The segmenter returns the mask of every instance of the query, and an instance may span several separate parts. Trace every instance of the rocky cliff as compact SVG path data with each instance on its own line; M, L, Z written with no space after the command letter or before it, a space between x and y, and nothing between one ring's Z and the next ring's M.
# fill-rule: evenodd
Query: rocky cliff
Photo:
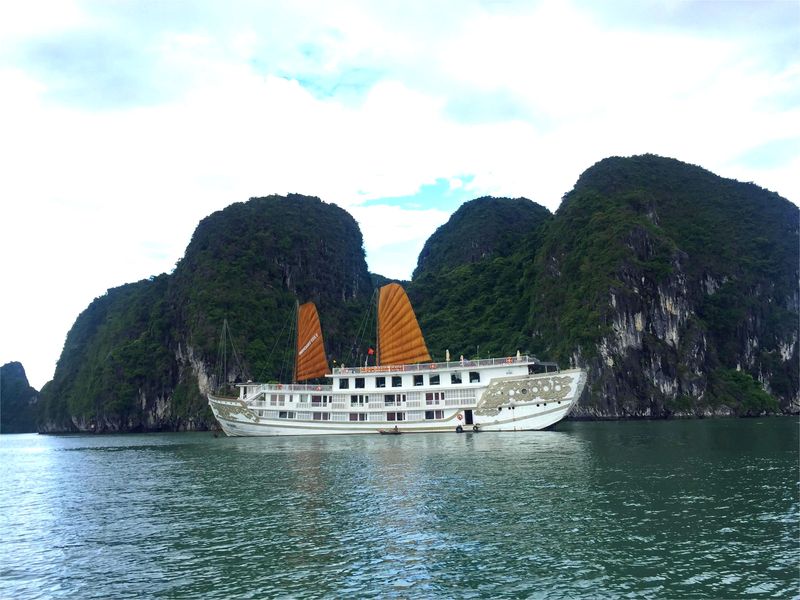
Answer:
M576 414L585 417L664 417L672 415L743 414L798 411L799 210L786 200L757 186L724 179L696 166L650 155L603 160L584 172L555 215L525 199L482 198L465 204L426 244L408 288L433 357L441 359L448 348L454 356L510 355L519 350L589 369L589 384ZM203 429L214 425L203 395L208 388L240 379L285 380L291 376L291 317L295 301L315 300L320 310L329 357L350 362L357 332L374 288L386 279L367 272L360 231L351 216L338 207L308 196L251 198L203 219L174 272L110 290L80 314L69 334L53 380L42 391L40 418L43 431L115 431ZM231 358L223 370L217 354L220 330L226 318L233 333Z
M42 431L121 431L206 429L215 425L203 394L212 386L247 379L284 379L291 376L290 329L295 302L315 301L319 307L326 336L326 347L332 358L348 355L353 334L373 291L363 253L361 233L352 217L340 208L308 196L265 197L231 205L201 221L174 272L109 290L81 313L69 333L53 379L44 387L40 419ZM233 335L229 342L230 355L225 372L219 372L218 343L225 318Z
M590 384L578 414L589 416L666 416L672 414L754 414L777 408L790 412L798 410L798 208L779 196L750 184L723 179L699 167L656 156L605 159L585 172L560 206L535 258L533 308L529 319L535 347L590 368Z
M453 355L508 355L519 350L589 369L589 385L575 415L586 417L663 417L672 415L755 414L772 411L798 412L798 208L776 194L751 185L724 179L696 166L651 155L607 159L586 170L552 219L545 215L528 223L528 232L482 241L496 248L492 256L478 259L464 255L450 260L444 269L431 269L422 260L410 290L433 353L441 357L447 347ZM496 202L475 201L436 233L448 240L469 239L469 231L487 223L487 231L501 231L503 217Z
M10 362L0 367L0 433L23 433L36 432L36 411L39 393L29 385L23 365L18 362Z

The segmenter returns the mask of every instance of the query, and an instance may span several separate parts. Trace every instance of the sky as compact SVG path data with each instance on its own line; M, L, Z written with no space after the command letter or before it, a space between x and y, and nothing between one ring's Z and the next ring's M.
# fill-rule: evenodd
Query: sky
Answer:
M200 219L232 203L270 194L304 193L345 207L361 225L370 270L390 277L409 278L425 239L465 201L486 195L530 198L554 211L583 171L606 156L654 153L702 166L722 176L754 182L800 204L800 0L716 1L581 0L321 1L27 0L0 4L0 255L2 259L0 362L21 361L37 390L51 378L67 334L79 313L109 288L173 270Z

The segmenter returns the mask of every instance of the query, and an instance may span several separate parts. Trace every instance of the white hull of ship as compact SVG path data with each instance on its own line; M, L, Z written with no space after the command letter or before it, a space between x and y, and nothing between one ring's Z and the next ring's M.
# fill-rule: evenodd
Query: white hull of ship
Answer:
M516 361L514 365L502 363L487 368L454 365L426 372L424 364L415 372L445 376L451 371L480 372L483 383L475 385L407 386L390 388L369 386L359 389L338 389L334 386L286 386L255 384L242 385L240 398L227 398L209 395L209 403L224 432L229 436L262 436L396 433L413 433L490 431L494 432L539 430L548 428L566 417L582 393L586 378L585 371L577 369L531 375L527 373L529 361ZM365 376L374 379L375 371L366 369L341 369L334 373L334 380ZM383 405L382 397L402 393L403 402ZM315 393L333 399L328 405L311 404ZM351 405L346 399L360 396L369 398L363 404ZM426 401L425 397L436 393L444 395L441 401ZM389 420L387 416L403 412L404 420ZM390 378L396 371L386 370L379 373ZM453 398L445 401L449 393Z

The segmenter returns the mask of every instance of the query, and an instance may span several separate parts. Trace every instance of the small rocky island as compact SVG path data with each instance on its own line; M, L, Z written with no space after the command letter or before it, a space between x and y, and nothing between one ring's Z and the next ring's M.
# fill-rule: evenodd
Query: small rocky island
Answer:
M0 367L0 433L29 433L37 431L37 411L39 396L39 392L30 386L22 364L18 362L10 362Z

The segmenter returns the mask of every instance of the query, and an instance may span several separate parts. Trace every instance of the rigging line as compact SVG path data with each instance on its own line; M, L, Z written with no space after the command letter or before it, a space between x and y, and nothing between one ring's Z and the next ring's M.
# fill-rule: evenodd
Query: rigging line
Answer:
M289 357L293 357L292 341L296 333L297 311L297 302L295 302L293 314L293 318L291 319L289 333L287 341L288 352L284 351L279 377L279 381L284 381L284 375L288 370L287 364Z
M226 318L225 323L226 328L227 326L227 334L230 340L231 349L233 354L233 356L238 373L240 376L244 377L244 371L241 359L239 354L236 348L235 342L231 332L230 327Z
M352 363L350 359L360 360L360 349L357 354L357 351L366 336L366 329L370 321L374 306L375 294L377 294L377 290L374 290L368 307L356 332L347 360L350 364L358 364L358 362Z
M216 391L220 391L227 377L227 360L226 333L227 319L225 318L220 332L220 336L217 348L217 357L215 373L216 382Z
M265 363L257 380L258 381L263 381L264 374L272 363L271 360L275 350L278 344L283 338L283 333L286 328L287 322L288 320L284 319L282 320L283 324L280 333L276 336L274 341L273 346L268 355Z

